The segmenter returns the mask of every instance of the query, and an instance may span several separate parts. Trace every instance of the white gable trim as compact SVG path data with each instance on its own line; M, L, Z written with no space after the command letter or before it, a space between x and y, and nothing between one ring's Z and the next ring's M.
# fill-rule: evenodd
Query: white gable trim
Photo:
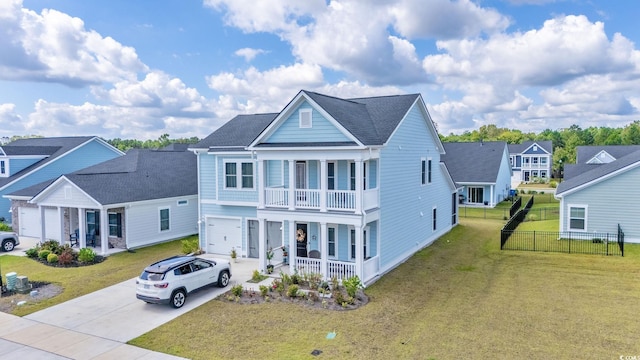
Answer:
M1 187L0 186L0 190L10 186L19 181L27 177L43 168L51 165L63 158L69 154L84 146L93 141L97 141L102 144L108 149L120 155L124 155L124 153L101 139L97 137L93 137L88 140L69 150L63 154L57 157L51 161L43 165L38 166L27 173L17 178Z
M551 154L550 153L547 149L536 142L533 142L532 144L523 150L520 154L523 154L530 149L535 146L536 146L547 154Z
M444 147L438 135L437 131L430 115L421 95L418 95L418 97L412 105L404 115L402 119L398 124L385 143L384 146L390 141L401 126L405 121L408 115L417 103L419 109L422 113L426 123L428 130L434 139L434 141L436 144L436 150L442 155L446 154L445 153Z
M294 98L278 115L269 125L247 148L252 149L258 144L273 134L286 119L299 107L302 102L306 101L311 105L313 109L317 111L334 126L344 135L360 146L364 146L353 134L348 131L337 121L331 116L321 107L307 95L304 91L300 91Z
M603 161L599 158L603 157L606 159L612 159L609 162L617 160L616 159L616 158L604 150L602 150L599 152L586 162L588 164L602 164L609 163L607 162Z
M51 206L56 206L56 204L48 203L46 201L47 197L54 192L66 186L70 186L74 188L81 193L98 207L102 207L102 204L100 203L78 186L63 175L62 175L51 184L44 189L39 193L32 198L29 202L40 205Z
M555 197L560 199L564 196L580 191L588 187L609 179L609 178L614 177L634 169L640 166L640 160L634 163L622 168L585 183L560 193L556 193Z

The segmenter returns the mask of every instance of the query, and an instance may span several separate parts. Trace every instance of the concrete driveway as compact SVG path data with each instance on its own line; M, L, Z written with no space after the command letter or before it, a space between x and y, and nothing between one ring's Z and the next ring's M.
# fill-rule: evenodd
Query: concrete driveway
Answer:
M67 338L58 333L67 331L69 338L87 337L96 341L100 339L120 345L149 331L213 299L230 288L220 288L213 286L199 291L189 296L184 306L178 310L166 305L147 304L135 298L135 278L112 286L34 313L18 319L41 325L47 325L59 330L47 335L41 334L46 337L54 334L58 337ZM57 347L56 343L40 342L43 347L37 347L33 339L41 335L34 331L22 332L11 331L3 324L10 324L4 320L6 316L0 316L0 338L19 344L24 344L43 351L52 351L46 347ZM240 283L245 287L257 287L257 284L245 283L251 278L253 270L257 269L259 261L251 259L241 259L236 263L232 263L232 278L229 286ZM105 353L104 349L94 346L96 352L90 356L83 347L81 356L77 357L68 355L70 349L79 344L74 342L62 351L51 352L72 358L92 358ZM142 349L131 346L136 353ZM4 358L0 349L0 359ZM128 356L120 356L124 358L135 358ZM77 286L83 286L80 281ZM202 257L214 257L208 255Z

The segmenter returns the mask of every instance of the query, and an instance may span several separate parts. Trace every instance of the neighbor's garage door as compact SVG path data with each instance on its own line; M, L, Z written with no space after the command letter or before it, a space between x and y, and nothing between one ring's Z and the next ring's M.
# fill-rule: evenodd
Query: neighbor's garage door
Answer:
M238 252L240 252L242 241L241 219L209 218L206 221L207 252L218 254L229 255L234 246Z
M20 228L19 235L30 237L40 237L40 212L38 208L20 207L19 210L19 224ZM59 216L57 210L52 208L45 209L46 230L45 239L60 240L60 225Z

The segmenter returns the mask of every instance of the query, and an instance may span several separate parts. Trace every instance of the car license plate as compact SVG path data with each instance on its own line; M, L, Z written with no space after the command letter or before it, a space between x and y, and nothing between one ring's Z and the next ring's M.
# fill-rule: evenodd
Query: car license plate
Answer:
M149 289L150 287L150 285L146 284L144 284L143 287L145 289Z

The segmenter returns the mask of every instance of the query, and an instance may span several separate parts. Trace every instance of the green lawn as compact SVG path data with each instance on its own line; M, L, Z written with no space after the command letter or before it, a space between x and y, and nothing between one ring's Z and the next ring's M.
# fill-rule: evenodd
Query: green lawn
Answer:
M0 257L0 265L3 275L9 272L14 272L28 277L30 281L41 281L53 283L61 286L64 290L62 294L38 303L31 303L15 308L14 314L21 316L40 310L126 280L138 276L145 266L161 259L181 253L182 245L180 241L173 241L153 246L139 249L132 253L127 252L119 253L109 256L104 262L95 265L72 268L57 268L44 265L34 260L21 256L4 255Z
M243 305L214 300L132 341L134 345L194 359L243 359L250 358L281 359L314 358L310 354L315 348L323 352L318 358L392 359L455 359L523 358L544 359L577 358L617 358L621 355L637 355L640 350L637 336L640 332L640 245L627 245L625 257L506 251L499 251L499 230L504 220L463 219L458 227L368 288L371 303L357 310L335 312L278 303ZM334 330L337 334L334 340L326 340L326 334Z

